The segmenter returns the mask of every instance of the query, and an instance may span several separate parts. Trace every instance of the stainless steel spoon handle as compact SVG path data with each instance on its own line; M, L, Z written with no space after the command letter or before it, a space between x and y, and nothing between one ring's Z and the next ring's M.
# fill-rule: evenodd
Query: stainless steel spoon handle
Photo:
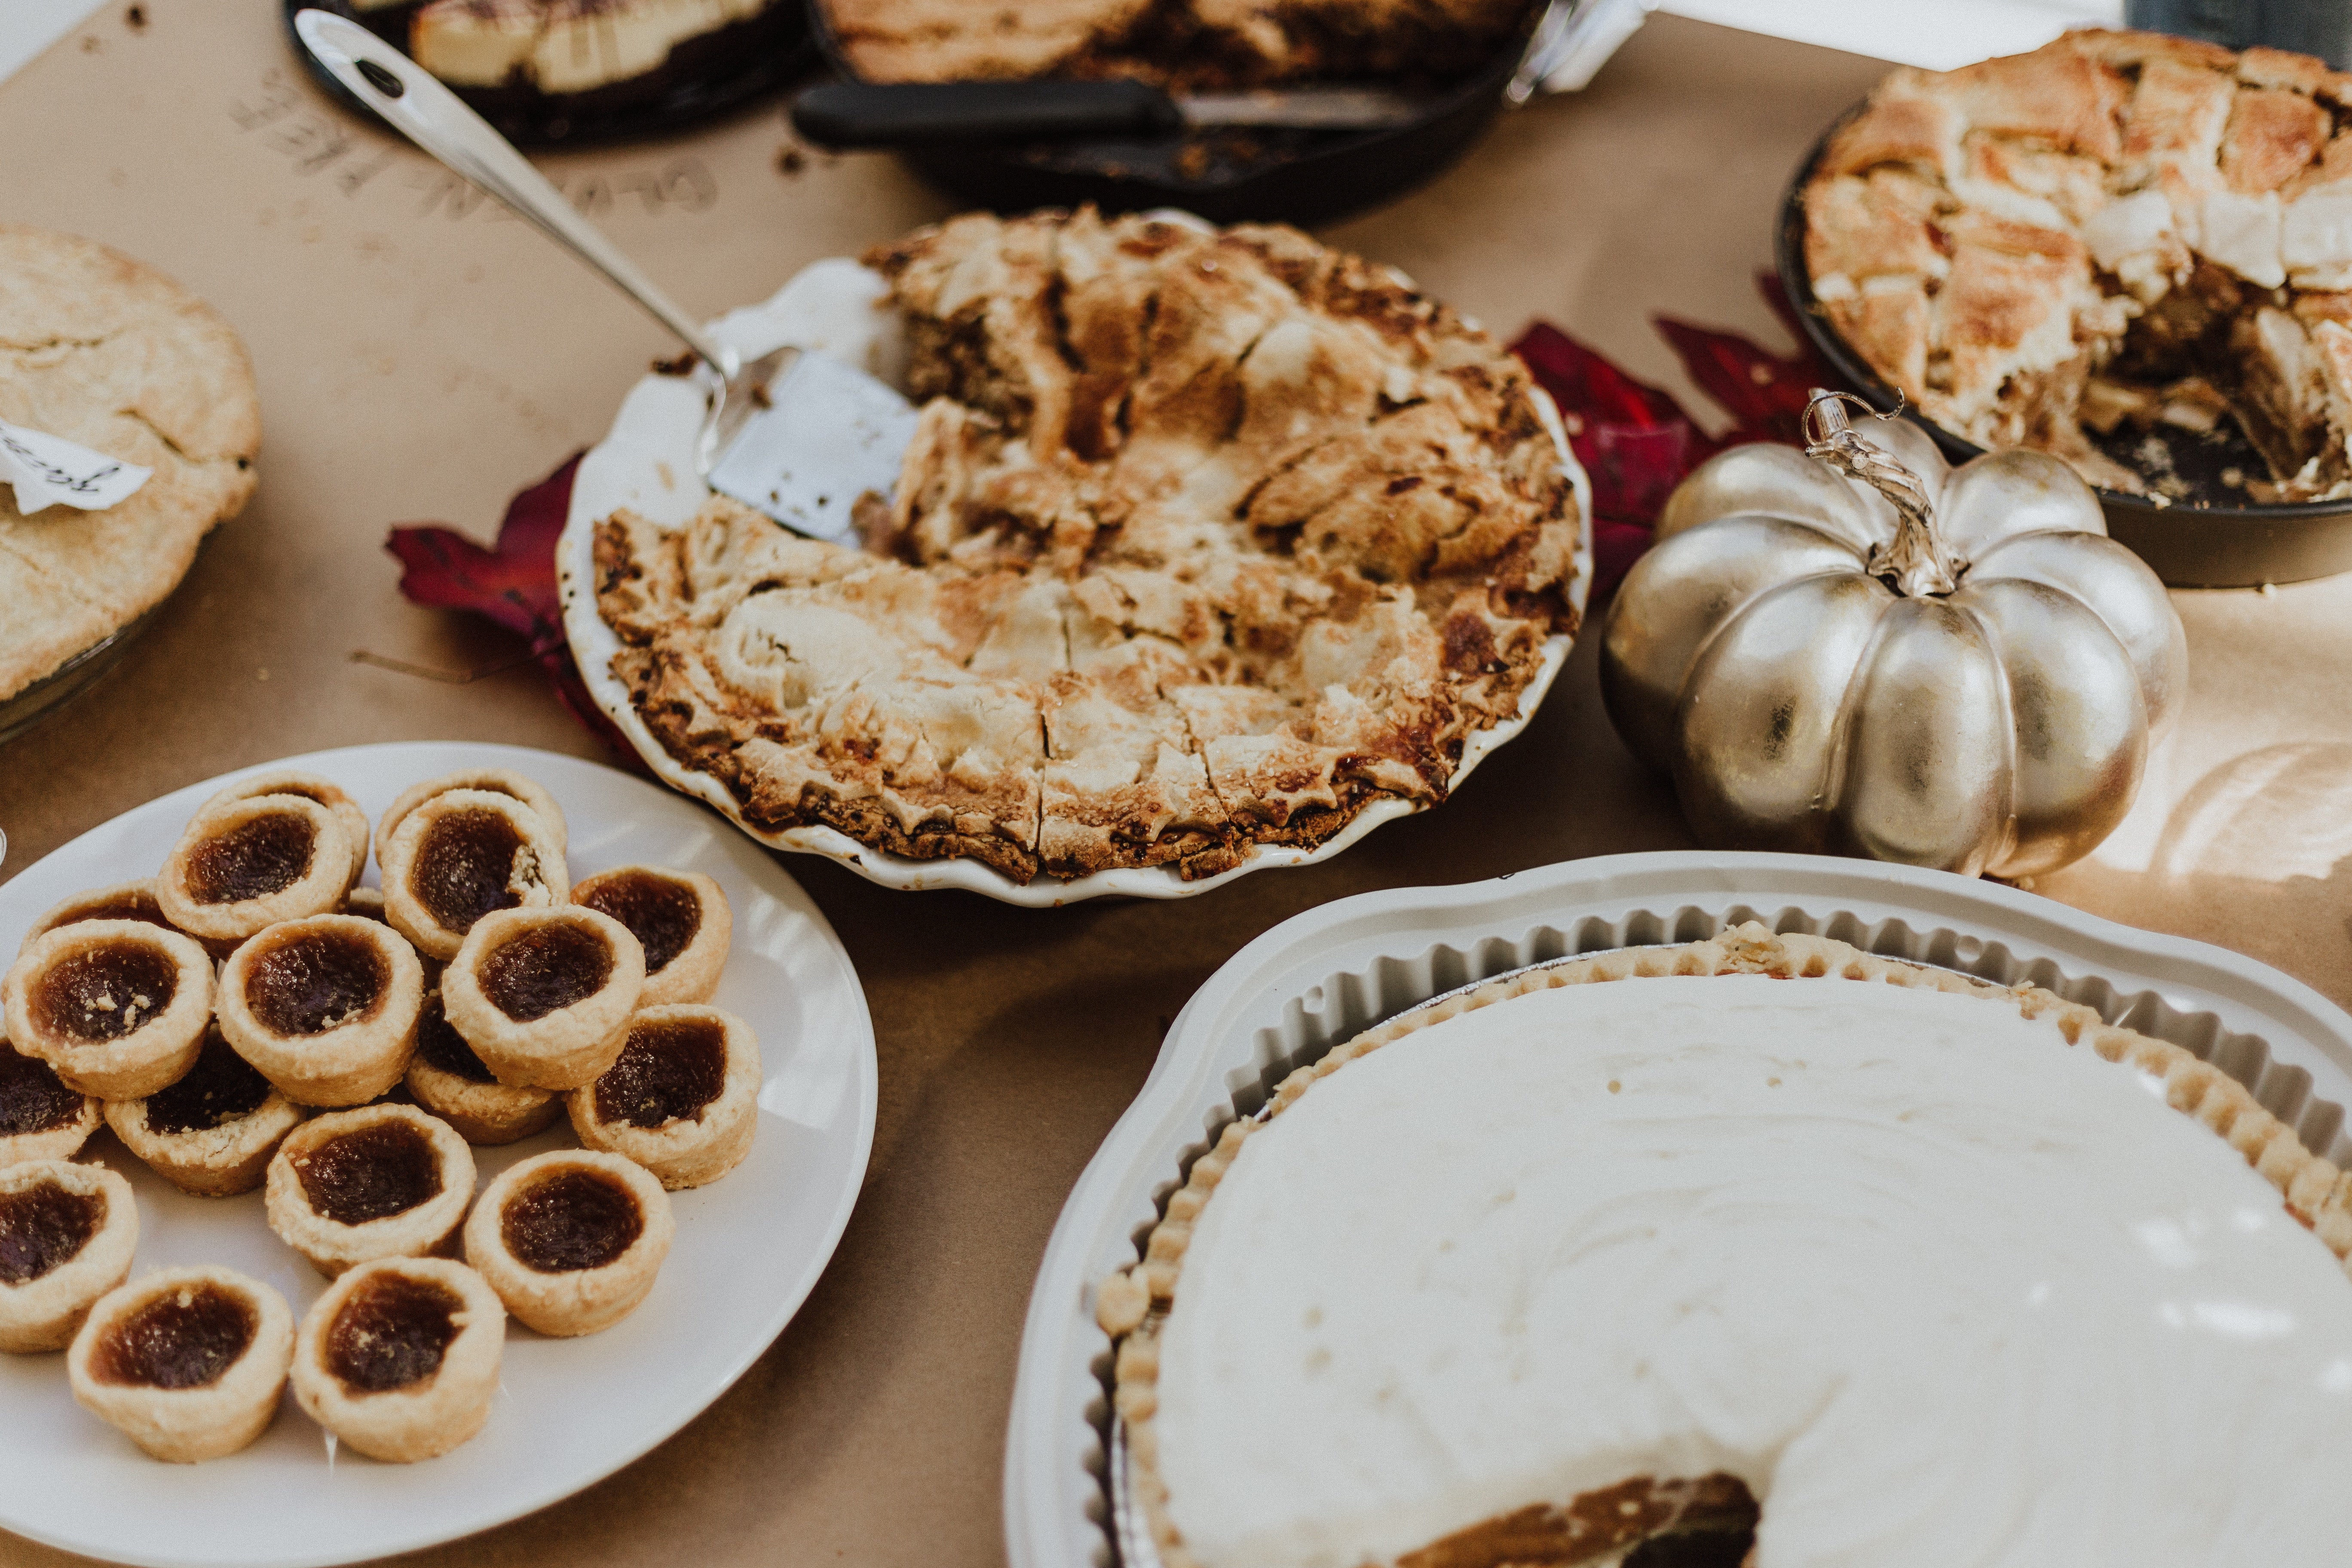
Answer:
M731 380L740 367L734 352L713 339L589 222L502 136L428 72L362 26L330 12L306 8L296 16L295 30L313 56L344 86L418 146L511 209L605 277L721 374Z

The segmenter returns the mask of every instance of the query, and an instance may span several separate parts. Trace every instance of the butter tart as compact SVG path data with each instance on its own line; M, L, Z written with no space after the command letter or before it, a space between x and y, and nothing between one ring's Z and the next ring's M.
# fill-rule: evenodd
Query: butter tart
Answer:
M200 943L187 934L134 921L92 921L60 927L37 939L23 951L0 986L7 1035L19 1051L50 1063L66 1087L103 1099L137 1098L182 1077L195 1058L215 1000L213 963Z
M571 901L613 917L629 929L644 949L646 975L639 1007L709 1001L719 985L731 940L731 911L722 890L708 875L631 865L605 871L573 886Z
M728 1173L747 1156L757 1127L761 1071L756 1037L745 1021L719 1008L697 1004L644 1008L631 1019L621 1054L603 1076L568 1096L570 1118L583 1145L621 1155L643 1166L671 1190L704 1185Z
M423 967L409 946L385 925L350 915L328 914L272 925L239 947L221 971L218 996L219 1025L229 1044L291 1101L307 1106L343 1108L374 1100L401 1079L414 1047L423 987Z
M499 1390L506 1313L498 1297L473 1268L448 1259L396 1258L362 1264L343 1274L311 1304L297 1336L290 1375L299 1407L337 1438L373 1459L400 1463L433 1458L462 1445L481 1430Z
M353 887L346 896L341 912L389 924L384 897L381 889L369 887Z
M289 1134L268 1166L265 1210L272 1230L329 1278L377 1258L425 1256L451 1249L472 1195L476 1167L468 1145L449 1125L410 1105L385 1103L316 1117Z
M569 890L562 839L542 813L503 793L456 788L433 796L405 814L383 837L382 858L387 919L425 956L446 961L454 956L477 921L496 910L544 908L562 903Z
M57 1160L33 1160L0 1167L0 1351L21 1353L61 1350L72 1341L93 1304L126 1279L140 1233L136 1205L127 1180L104 1167Z
M25 1161L69 1159L96 1130L100 1114L101 1100L64 1085L50 1063L17 1051L0 1031L0 1169Z
M194 1065L182 1078L144 1098L107 1102L105 1121L131 1152L180 1190L198 1195L226 1196L249 1191L262 1184L268 1165L279 1143L303 1119L303 1113L228 1044L216 1026L207 1030Z
M613 1065L644 984L644 951L624 924L593 910L567 905L556 909L504 910L486 916L475 927L443 976L442 994L447 1019L502 1085L568 1090L591 1081Z
M568 852L568 827L561 806L551 793L532 780L510 769L483 768L461 770L422 782L403 792L383 816L379 826L379 846L388 845L401 824L411 812L429 801L454 791L465 790L503 795L537 813L548 828L559 854Z
M26 935L25 944L59 926L97 920L121 920L135 921L175 930L163 914L155 896L152 878L81 892L61 901L37 919Z
M418 1103L450 1124L472 1145L502 1145L527 1137L551 1124L563 1110L563 1102L548 1089L501 1085L446 1019L438 990L426 994L417 1030L417 1047L406 1072L406 1087Z
M465 1227L466 1256L515 1317L543 1334L570 1337L599 1331L627 1316L648 1294L673 1240L674 1222L667 1194L649 1173L618 1155L592 1151L556 1151L518 1163L489 1184Z
M268 925L337 910L352 883L357 851L334 810L303 795L274 795L215 802L197 812L167 859L154 889L161 910L173 926L200 939L221 956Z
M192 1464L232 1454L254 1442L274 1418L292 1353L293 1321L284 1298L268 1286L221 1267L195 1267L160 1270L115 1289L98 1301L69 1349L67 1366L75 1399L156 1458Z
M217 793L199 808L200 812L236 801L268 795L293 795L310 799L333 812L353 851L350 882L354 885L366 862L371 840L371 824L363 809L344 789L322 776L289 769L273 769L247 778Z

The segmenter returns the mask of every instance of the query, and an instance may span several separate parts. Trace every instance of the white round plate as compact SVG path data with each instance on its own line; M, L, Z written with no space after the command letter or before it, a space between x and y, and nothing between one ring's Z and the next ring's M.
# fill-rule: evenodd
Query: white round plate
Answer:
M971 858L920 860L877 850L828 826L803 826L771 833L744 823L732 795L714 777L682 767L646 729L610 666L619 640L596 611L593 538L596 524L625 507L667 529L688 523L711 493L698 477L695 453L705 405L699 381L655 374L640 381L625 400L606 437L584 456L576 473L557 559L566 635L590 693L659 778L714 806L757 840L780 849L824 856L881 885L903 890L959 888L1025 907L1052 907L1106 895L1165 899L1193 896L1258 869L1317 863L1338 854L1381 824L1426 808L1418 803L1388 796L1361 810L1343 830L1312 850L1263 845L1226 872L1189 882L1171 867L1118 868L1066 881L1043 875L1024 885ZM845 258L812 263L771 299L713 322L712 329L748 360L787 344L829 354L887 381L896 381L905 361L899 321L885 306L887 286L879 275ZM1519 700L1518 716L1470 735L1450 784L1457 789L1485 756L1525 729L1566 659L1570 639L1557 635L1546 641L1540 668ZM1538 391L1538 400L1578 498L1580 535L1571 604L1581 616L1592 572L1591 490L1549 400Z
M504 766L540 781L567 814L572 878L637 861L700 871L719 881L733 909L733 949L716 1002L752 1024L765 1067L760 1129L747 1162L713 1186L673 1194L677 1239L651 1296L616 1327L580 1340L552 1340L509 1322L499 1396L483 1433L446 1458L404 1467L334 1452L287 1394L272 1428L243 1453L195 1467L155 1462L72 1400L61 1354L0 1357L0 1528L77 1552L160 1568L297 1568L390 1555L479 1531L549 1504L614 1471L671 1435L725 1391L776 1337L814 1285L842 1234L867 1166L877 1093L873 1031L859 981L826 920L770 856L667 792L604 766L519 747L407 742L323 752L269 764L313 771L343 785L374 820L409 784L464 767ZM178 1194L101 1130L81 1154L123 1173L137 1194L141 1233L132 1277L164 1265L221 1263L274 1285L299 1315L327 1283L266 1227L261 1193L213 1200ZM0 953L13 955L42 911L80 889L153 875L199 802L250 769L173 793L91 830L0 887ZM482 1183L525 1156L577 1142L562 1124L515 1146L475 1151Z

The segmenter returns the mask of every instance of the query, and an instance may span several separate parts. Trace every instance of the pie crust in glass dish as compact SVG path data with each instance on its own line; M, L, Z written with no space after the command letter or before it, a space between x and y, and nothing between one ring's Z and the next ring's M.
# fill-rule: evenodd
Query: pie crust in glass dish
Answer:
M297 1334L291 1367L292 1388L299 1406L337 1438L373 1458L399 1464L430 1458L451 1451L480 1432L499 1391L506 1314L496 1295L474 1269L446 1258L394 1258L361 1265L342 1274L310 1306Z
M193 1267L158 1270L115 1289L97 1303L68 1352L68 1371L76 1400L158 1458L181 1464L200 1462L235 1453L252 1443L274 1418L289 1364L293 1335L292 1316L283 1298L271 1287L222 1267Z
M1230 1123L1171 1195L1135 1266L1102 1283L1097 1317L1117 1341L1114 1402L1150 1533L1167 1568L1603 1563L1660 1533L1716 1535L1710 1561L1825 1562L2331 1561L2352 1521L2352 1503L2320 1457L2352 1440L2352 1183L2215 1066L2027 984L2009 988L1751 924L1688 946L1621 950L1516 972L1391 1018L1282 1081L1263 1114Z
M1491 731L1517 727L1558 665L1581 599L1580 510L1557 417L1518 363L1481 331L1394 273L1275 226L1213 230L1192 221L1078 211L1004 220L968 215L869 256L910 349L903 383L922 409L890 506L863 503L872 552L811 542L724 500L674 530L622 510L594 528L594 608L616 651L583 661L618 683L656 766L770 841L831 850L819 828L896 859L978 861L1011 889L1149 868L1196 884L1280 850L1298 858L1385 815L1440 804Z
M113 1170L57 1159L32 1159L0 1166L0 1352L26 1353L62 1349L71 1342L94 1302L126 1279L140 1234L136 1203L128 1182Z
M265 1211L271 1229L328 1278L376 1258L446 1254L453 1245L473 1194L476 1168L468 1145L451 1127L411 1105L383 1103L316 1117L288 1136L268 1166Z

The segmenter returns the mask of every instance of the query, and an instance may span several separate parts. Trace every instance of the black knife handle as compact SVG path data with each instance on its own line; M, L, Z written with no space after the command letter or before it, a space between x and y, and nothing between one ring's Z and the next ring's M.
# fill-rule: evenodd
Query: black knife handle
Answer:
M1078 81L1031 80L908 84L825 83L805 89L792 105L792 121L801 136L819 145L835 148L879 148L963 141L1044 140L1094 135L1162 133L1182 129L1182 116L1166 93L1148 83L1124 79Z

